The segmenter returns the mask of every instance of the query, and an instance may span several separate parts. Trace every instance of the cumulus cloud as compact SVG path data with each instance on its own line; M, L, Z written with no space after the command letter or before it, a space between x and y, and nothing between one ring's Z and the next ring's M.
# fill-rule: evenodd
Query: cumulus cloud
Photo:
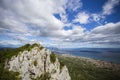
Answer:
M116 23L108 23L104 25L100 26L97 27L92 30L92 33L99 34L109 35L114 34L120 34L120 22Z
M75 25L75 23L86 24L90 22L89 20L91 15L85 12L79 12L76 16L74 20L71 20L74 22L69 23L67 14L66 10L69 11L76 11L79 9L78 8L82 7L82 4L80 0L35 0L0 0L0 36L4 36L0 38L0 45L17 45L24 44L28 42L40 40L39 42L41 42L45 45L59 45L62 43L69 46L70 45L71 47L73 43L77 45L83 45L80 43L86 44L90 44L109 43L115 43L120 42L119 39L120 33L119 25L120 27L120 22L116 23L108 23L104 25L100 26L98 26L92 30L91 31L87 31L87 29L83 26L79 25ZM108 3L110 3L112 7L108 9L109 14L111 14L112 12L113 7L115 7L116 1L113 5L112 2L108 1L104 6L108 5ZM101 16L96 14L93 14L93 17L94 21L99 21ZM106 7L103 7L103 13L104 15L108 15L108 13L104 12L106 11ZM73 28L71 29L65 30L64 27L66 26L70 26ZM47 40L48 43L42 42L40 37L46 38L42 41ZM59 14L61 19L59 19L54 16L55 14ZM6 39L3 37L7 37L11 39L4 40ZM51 42L55 42L51 44L47 44Z
M115 6L117 6L118 5L120 1L118 0L108 0L103 7L103 15L111 15L109 14L113 13L114 10L113 10Z
M73 10L71 11L75 11L79 8L82 7L82 2L81 4L80 0L69 0L66 5L66 9Z
M120 4L120 1L118 0L109 0L106 2L105 3L102 7L102 11L97 13L91 13L91 15L90 15L92 19L92 21L94 21L98 23L99 24L101 24L101 21L104 21L106 18L108 16L115 12L115 9L114 8Z
M4 47L7 47L5 46L10 47L16 47L17 45L17 47L21 45L22 44L18 41L12 40L0 40L0 45Z
M26 37L33 36L37 36L49 38L54 38L58 37L67 36L71 34L71 31L66 31L62 28L67 24L64 24L64 22L67 22L67 15L65 10L68 9L74 11L78 9L78 8L82 6L82 3L78 0L77 1L71 0L54 0L56 1L50 0L16 0L1 0L0 3L0 13L1 11L0 18L0 33L6 36L10 36L11 38L15 38L25 41L29 40L30 39L26 39L24 40L22 39ZM59 14L62 20L57 19L54 15L55 14ZM20 36L16 36L17 33ZM13 35L10 35L11 34ZM23 38L22 37L23 35Z
M101 21L105 19L105 16L100 13L96 14L97 13L94 13L90 15L92 21L94 21L98 23L99 25L100 21Z
M93 30L83 33L86 34L82 36L82 38L77 39L77 41L86 42L88 42L94 44L106 44L117 43L115 44L120 43L120 36L119 38L120 34L120 27L119 29L120 25L120 22L116 22L118 23L108 23L104 25L95 27Z
M119 38L120 34L120 27L119 29L120 25L120 22L116 22L118 23L108 23L102 26L99 26L93 29L90 33L89 37L88 37L91 41L92 39L95 40L94 43L101 44L112 44L110 45L115 44L119 44L120 42L120 36Z
M67 33L69 34L63 37L62 35L62 37L58 39L57 37L56 41L57 43L55 44L63 43L64 41L64 44L68 43L69 45L69 46L74 44L78 44L77 47L79 46L79 47L81 46L82 47L86 46L89 47L93 46L91 47L95 46L94 47L96 46L101 47L119 47L120 39L120 27L119 29L120 25L120 22L116 22L118 23L108 23L104 25L100 26L96 26L95 28L90 31L87 31L86 28L79 26L74 25L73 29L72 30L68 30L69 33Z
M23 39L26 37L27 38L29 36L43 36L49 34L47 31L51 30L49 31L53 32L54 30L58 31L56 30L62 29L63 25L63 22L62 22L56 18L55 18L53 14L58 12L61 13L65 11L61 9L63 9L62 6L62 2L61 5L59 3L59 7L55 4L58 3L53 1L47 0L28 0L17 0L19 1L13 0L1 0L0 3L0 13L1 11L0 18L0 34L3 34L5 36L9 36L16 41L16 38L19 43L19 40L23 42L28 41L28 42L31 40L27 39ZM15 42L11 41L11 45L13 43ZM54 8L57 6L59 8ZM1 42L3 42L2 40ZM19 35L16 35L17 34Z
M1 17L2 17L1 22L2 24L8 26L9 28L12 27L14 29L18 27L20 30L23 26L24 28L24 29L30 26L25 26L28 24L33 24L37 26L35 27L45 27L43 28L47 27L48 29L51 28L52 30L56 30L61 28L63 27L63 23L52 15L58 11L59 11L60 13L61 9L60 11L59 8L61 8L62 7L58 7L58 9L58 10L55 8L53 7L57 7L56 6L54 1L44 0L46 1L40 0L35 0L37 1L32 0L26 1L28 0L18 0L20 1L12 0L3 0L3 5L2 9L0 10L2 10ZM4 10L3 8L4 6L5 8ZM10 4L12 5L7 5ZM25 30L24 32L26 32Z
M78 13L78 14L74 20L72 21L75 22L79 22L81 24L85 24L89 22L89 14L88 14L84 12L82 12Z

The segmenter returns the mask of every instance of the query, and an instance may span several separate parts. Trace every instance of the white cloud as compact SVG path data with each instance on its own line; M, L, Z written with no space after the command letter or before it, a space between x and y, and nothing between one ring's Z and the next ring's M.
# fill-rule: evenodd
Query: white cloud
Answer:
M85 33L84 33L86 29L80 26L74 25L73 24L73 29L67 30L62 30L56 31L53 33L52 34L53 37L50 37L50 39L56 42L68 42L66 41L71 42L77 39L82 38ZM54 37L53 35L54 33ZM56 34L57 34L57 35L56 36Z
M82 43L87 44L88 42L94 43L100 43L105 42L103 43L114 42L120 42L119 40L120 40L118 36L120 35L120 31L119 26L120 26L120 22L116 23L107 23L106 25L100 26L97 27L90 31L86 31L86 28L82 27L79 25L74 25L74 23L78 22L81 24L86 24L90 22L89 20L91 15L85 12L82 12L78 13L78 14L73 21L73 23L69 23L69 22L67 19L68 16L67 15L66 9L70 10L71 11L75 11L82 6L82 2L81 4L80 0L47 0L1 0L0 11L0 34L2 34L4 36L8 36L12 38L13 40L4 40L0 42L0 44L7 43L5 44L14 45L18 45L29 42L39 40L41 39L29 38L32 37L37 37L37 38L41 37L48 38L54 42L55 44L52 45L61 45L61 43L72 46L72 43ZM101 18L101 14L92 14L94 21L99 21ZM72 29L66 30L64 30L64 26L72 26ZM55 14L59 14L61 18L61 20L57 19L54 15ZM108 15L108 13L104 12L106 11L106 7L103 7L104 10L103 11L104 15ZM109 14L113 13L112 12L113 7L108 9ZM42 42L45 46L45 44L49 44L41 41L38 42ZM118 4L116 3L115 2L112 6L114 7L115 4ZM107 5L108 5L108 3L104 4Z
M91 18L91 21L94 21L98 23L99 24L101 24L101 22L105 22L104 21L106 17L106 16L111 15L114 11L115 13L115 9L114 9L120 2L120 0L109 0L106 2L105 3L102 7L102 11L97 13L92 13L90 14Z
M0 4L3 4L1 5L0 6L0 13L1 11L0 18L0 33L1 31L4 36L7 36L12 37L10 38L18 41L19 40L24 42L28 41L29 42L31 40L27 38L29 37L38 36L47 38L47 37L51 39L60 38L66 37L71 35L72 33L72 31L70 30L66 31L62 28L66 25L70 25L71 24L67 23L67 15L65 10L67 9L69 10L76 11L80 6L81 8L82 4L79 0L74 1L74 0L55 0L56 1L50 0L17 0L19 1L13 0L2 0ZM61 18L61 20L57 19L54 15L55 14L59 14ZM12 42L11 43L12 45Z
M50 0L28 0L30 1L24 0L18 0L20 1L12 0L3 0L1 1L2 6L0 8L1 13L0 16L1 27L8 29L11 31L17 32L28 33L36 33L33 35L44 35L49 36L49 29L52 35L55 31L59 31L63 29L64 26L67 22L67 17L65 9L67 8L68 9L75 10L80 7L82 3L78 0L76 1L70 0L72 1L66 0L58 0L60 1L54 0L56 1ZM37 31L32 31L30 32L30 26L32 25L34 25L34 27L38 27ZM54 15L55 14L60 14L62 20L57 19ZM68 4L70 5L65 5ZM74 5L77 4L76 6ZM29 23L30 25L28 25ZM44 29L46 30L43 30Z
M67 21L67 14L63 14L65 13L61 14L60 13L61 20L63 23L67 23L68 19Z
M0 45L2 45L4 47L8 46L9 47L15 47L18 46L16 47L21 46L21 43L19 41L11 40L0 40Z
M92 33L99 34L109 35L114 34L120 34L120 22L116 22L118 23L108 23L104 25L100 26L97 27L92 30Z
M42 0L28 0L30 1L24 0L18 0L20 1L12 0L2 0L1 3L2 1L2 6L0 8L1 13L0 16L0 24L1 22L0 27L1 27L10 31L11 32L17 32L15 33L19 32L25 34L30 33L32 35L41 35L41 36L45 34L48 34L47 30L48 31L50 30L52 32L55 30L59 30L63 28L63 22L54 17L54 14L57 13L65 13L65 11L63 7L63 4L64 6L66 2L62 0L59 1L61 2L60 5L58 1ZM36 26L37 31L31 29L31 25L34 25L35 28ZM29 23L30 25L28 25ZM43 29L45 30L42 30Z
M85 35L83 40L87 42L87 41L93 44L114 44L112 45L117 44L119 44L120 42L120 36L119 38L120 34L120 27L119 29L120 25L120 22L116 22L118 23L108 23L104 25L95 27L94 29L87 33L85 34L87 35Z
M118 0L108 0L103 7L103 15L111 15L109 14L113 13L114 10L113 10L115 6L117 6L118 5L120 1Z
M96 26L93 30L89 31L86 31L86 29L82 27L78 26L75 27L71 30L72 34L68 37L67 38L63 38L63 41L66 42L71 42L71 44L74 43L79 43L84 45L85 44L92 45L90 46L94 45L94 47L96 46L100 47L101 44L101 47L118 47L120 42L120 36L119 38L120 34L120 27L119 29L120 25L120 22L116 22L118 23L108 23L104 25L100 26Z
M98 21L100 21L101 17L99 14L95 14L95 13L91 15L93 18L93 20L97 22Z
M67 2L65 7L67 7L65 8L73 11L76 11L78 8L82 7L82 4L80 0L68 0L68 2Z
M81 24L85 24L89 22L89 14L88 14L84 12L82 12L78 13L78 14L74 20L72 21L75 22L79 22Z

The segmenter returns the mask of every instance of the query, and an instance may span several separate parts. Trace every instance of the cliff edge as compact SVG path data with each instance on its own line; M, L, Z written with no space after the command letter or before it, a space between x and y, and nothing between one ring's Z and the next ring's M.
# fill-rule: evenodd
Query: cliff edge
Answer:
M6 61L5 68L8 68L9 71L17 72L20 74L17 77L22 80L71 80L70 76L69 75L68 69L65 65L60 62L59 61L55 54L49 50L45 48L38 44L33 44L31 45L27 44L27 49L25 49L22 51L18 52L18 54L13 56L8 60Z

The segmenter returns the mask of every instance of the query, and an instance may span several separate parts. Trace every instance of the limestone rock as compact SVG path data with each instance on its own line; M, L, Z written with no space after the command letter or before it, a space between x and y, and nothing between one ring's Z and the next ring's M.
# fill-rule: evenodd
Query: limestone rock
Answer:
M61 69L60 67L61 65L57 57L49 50L45 48L39 49L41 48L36 46L34 47L30 50L31 51L25 50L21 52L18 52L20 53L16 56L13 56L7 63L7 67L8 67L10 71L18 72L20 73L19 78L20 76L22 80L30 80L38 78L44 78L42 77L49 78L46 80L71 80L67 67L64 65Z

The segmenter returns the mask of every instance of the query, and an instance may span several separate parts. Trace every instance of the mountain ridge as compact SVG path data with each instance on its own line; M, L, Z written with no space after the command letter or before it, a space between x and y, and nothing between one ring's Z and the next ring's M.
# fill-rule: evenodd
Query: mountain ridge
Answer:
M27 44L21 47L17 48L10 48L0 49L0 80L107 80L119 80L120 78L120 65L112 63L109 63L104 61L96 60L84 57L80 57L66 54L57 54L48 49L45 48L39 44L35 44L37 43L33 44ZM26 64L28 66L22 66ZM47 58L46 56L47 53Z
M16 78L19 80L71 80L67 67L60 62L59 61L55 54L49 50L40 45L35 43L36 44L29 45L31 44L27 44L19 48L15 49L16 52L13 54L9 55L7 60L5 60L5 69L9 69L7 70L10 71L17 73Z

